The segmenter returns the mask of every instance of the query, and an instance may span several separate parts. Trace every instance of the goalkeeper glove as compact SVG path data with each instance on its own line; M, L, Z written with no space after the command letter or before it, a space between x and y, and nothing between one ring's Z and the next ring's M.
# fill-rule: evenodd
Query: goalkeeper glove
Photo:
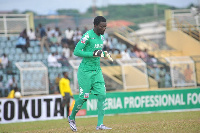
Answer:
M96 50L93 52L93 56L96 57L105 57L104 54L105 53L101 50Z
M93 56L96 57L107 57L110 61L114 61L113 60L110 55L107 51L97 50L96 49L93 53Z
M105 55L105 57L106 57L111 61L113 62L113 59L112 59L110 54L106 51L104 51Z

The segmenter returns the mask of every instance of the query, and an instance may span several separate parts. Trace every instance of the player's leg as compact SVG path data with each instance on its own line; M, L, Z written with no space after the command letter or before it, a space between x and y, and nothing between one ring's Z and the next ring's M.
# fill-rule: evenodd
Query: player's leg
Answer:
M98 100L97 106L98 110L98 121L97 126L101 126L99 125L103 124L103 120L105 112L105 104L106 100L105 102L106 98L106 95L102 94L104 95L101 94L98 94L97 96Z
M70 127L72 130L73 131L77 131L76 125L75 122L75 118L76 114L81 108L84 102L86 102L88 97L89 97L89 94L91 86L91 72L83 72L83 71L79 69L78 71L78 75L79 91L79 97L76 101L73 109L71 114L68 118L69 123Z
M105 112L106 98L106 90L105 83L103 77L103 75L101 71L97 71L96 73L96 77L93 85L93 89L91 93L95 94L97 96L98 100L97 106L98 110L98 119L97 128L95 129L99 130L108 129L112 129L110 128L109 128L104 125L103 126L103 121Z
M69 116L69 112L70 102L70 94L69 93L65 93L65 98L66 100L65 104L67 105L67 118Z
M81 69L79 69L78 71L77 78L78 76L79 92L79 97L76 101L74 107L72 111L72 114L70 115L70 119L75 120L75 116L76 114L81 108L84 102L86 102L88 97L89 97L89 93L91 88L91 79L92 73L90 71L86 71L86 72Z

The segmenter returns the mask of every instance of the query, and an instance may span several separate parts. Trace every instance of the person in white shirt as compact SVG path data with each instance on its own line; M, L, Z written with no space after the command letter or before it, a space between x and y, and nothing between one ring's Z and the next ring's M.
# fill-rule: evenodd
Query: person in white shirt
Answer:
M57 57L56 59L55 53L53 53L49 55L48 58L48 66L53 67L60 67L63 66L59 63L58 62Z
M54 33L57 38L59 35L60 30L58 26L57 28L56 26L55 31Z
M122 58L123 60L130 59L131 59L130 55L127 50L128 49L124 49L126 50L121 52Z
M8 65L8 58L6 54L4 53L2 57L1 58L0 65L3 66L1 67L5 69Z
M70 29L72 28L68 28L65 32L66 37L67 41L67 42L69 45L73 44L73 39L74 31Z
M50 29L52 28L48 27L47 28L47 33L46 31L47 35L47 38L50 38L54 32L55 31Z
M35 33L32 28L27 32L27 34L29 38L29 40L31 40L35 41L36 40L36 36Z
M70 50L67 44L65 44L62 50L62 53L64 53L65 57L68 58L70 57Z

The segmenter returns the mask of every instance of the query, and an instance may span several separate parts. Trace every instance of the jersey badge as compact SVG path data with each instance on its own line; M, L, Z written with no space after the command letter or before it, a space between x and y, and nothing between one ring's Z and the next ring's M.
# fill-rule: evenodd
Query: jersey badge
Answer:
M86 34L83 38L82 36L81 43L85 44L85 43L88 39L89 38L89 34Z

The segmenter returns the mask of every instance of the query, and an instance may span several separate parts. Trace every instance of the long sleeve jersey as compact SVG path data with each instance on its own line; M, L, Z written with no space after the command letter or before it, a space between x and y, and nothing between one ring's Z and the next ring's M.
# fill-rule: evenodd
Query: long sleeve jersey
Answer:
M82 37L81 39L76 46L74 51L74 55L81 57L83 57L83 59L79 67L80 68L84 68L86 70L95 70L100 69L100 57L93 57L93 52L96 50L102 50L103 46L104 36L102 35L99 36L92 30L87 31Z

